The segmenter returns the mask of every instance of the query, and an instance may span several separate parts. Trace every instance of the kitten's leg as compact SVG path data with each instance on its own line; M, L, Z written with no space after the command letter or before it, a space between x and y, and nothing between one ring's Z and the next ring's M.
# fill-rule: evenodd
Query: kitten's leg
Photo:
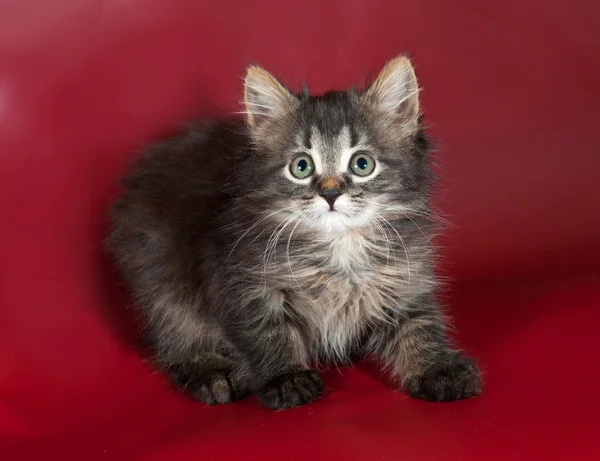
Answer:
M249 376L233 353L233 349L228 345L220 328L216 324L201 317L192 307L177 303L171 303L167 306L164 298L161 303L156 305L147 317L148 325L146 338L155 352L158 364L163 368L176 384L198 399L210 405L227 403L250 395Z
M308 403L321 396L323 391L323 384L319 374L309 369L309 355L299 327L289 318L284 306L284 296L280 293L275 293L253 301L228 317L234 320L228 322L227 333L237 349L244 355L254 378L253 384L262 403L267 407L280 410L298 406Z
M478 395L483 387L478 369L472 360L453 348L446 334L446 327L444 319L433 295L429 294L422 296L414 301L393 326L386 327L378 334L372 337L370 346L401 382L402 389L413 397L433 401L452 401Z

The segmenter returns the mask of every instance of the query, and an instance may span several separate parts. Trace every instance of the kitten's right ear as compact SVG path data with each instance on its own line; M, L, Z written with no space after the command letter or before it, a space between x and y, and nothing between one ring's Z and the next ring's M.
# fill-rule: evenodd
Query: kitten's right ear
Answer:
M252 65L247 70L244 85L244 101L246 109L247 121L250 127L254 128L267 119L281 117L294 110L297 106L299 102L297 97L288 90L274 77L268 72L260 66Z

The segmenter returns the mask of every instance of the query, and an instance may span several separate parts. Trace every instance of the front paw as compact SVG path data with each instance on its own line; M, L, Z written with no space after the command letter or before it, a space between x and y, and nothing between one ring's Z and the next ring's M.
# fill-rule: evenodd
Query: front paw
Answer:
M281 410L299 406L306 404L320 397L323 392L323 383L318 373L308 370L305 371L289 373L281 375L271 381L258 391L259 398L264 405L272 409Z
M471 359L459 353L455 353L441 356L436 363L422 374L408 378L403 385L403 390L413 397L429 401L448 402L475 396L481 393L482 387L482 382L479 370Z

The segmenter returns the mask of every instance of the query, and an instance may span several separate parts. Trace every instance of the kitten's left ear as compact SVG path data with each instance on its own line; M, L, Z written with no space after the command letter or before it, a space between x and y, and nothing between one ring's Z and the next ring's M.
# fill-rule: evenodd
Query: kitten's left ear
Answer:
M246 108L247 117L247 121L251 128L255 128L266 120L283 116L295 109L299 102L297 97L288 90L274 77L268 72L260 66L252 65L247 70L244 88L244 100Z
M417 121L419 114L419 99L418 95L419 91L417 80L413 68L409 59L404 56L398 56L387 63L371 86L366 91L362 96L365 101L383 113L388 115L395 120L407 122L408 121Z

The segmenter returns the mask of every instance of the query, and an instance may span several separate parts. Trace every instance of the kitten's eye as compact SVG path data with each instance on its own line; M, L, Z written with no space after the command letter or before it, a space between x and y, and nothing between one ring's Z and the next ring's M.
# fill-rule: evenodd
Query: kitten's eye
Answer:
M301 154L296 157L292 162L290 166L290 171L293 176L299 179L304 179L308 177L313 174L314 168L314 163L312 159L309 155L305 154Z
M367 176L371 174L374 170L375 166L375 161L372 156L364 152L358 152L353 155L350 161L349 168L351 172L358 176Z

